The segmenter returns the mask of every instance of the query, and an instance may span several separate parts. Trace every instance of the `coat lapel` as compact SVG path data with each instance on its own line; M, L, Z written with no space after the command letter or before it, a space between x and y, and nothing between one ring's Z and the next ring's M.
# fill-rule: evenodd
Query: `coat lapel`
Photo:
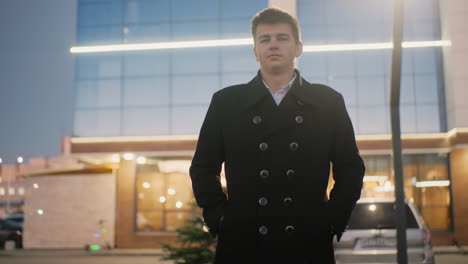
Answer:
M281 131L300 125L295 117L304 118L303 113L305 109L312 110L320 105L320 100L314 92L314 86L302 79L298 70L295 70L296 74L296 78L290 90L284 97L279 106L277 106L271 94L262 81L260 71L258 72L257 76L250 81L247 86L246 95L244 104L250 114L250 120L256 116L260 116L264 122L261 126L260 138L268 137Z

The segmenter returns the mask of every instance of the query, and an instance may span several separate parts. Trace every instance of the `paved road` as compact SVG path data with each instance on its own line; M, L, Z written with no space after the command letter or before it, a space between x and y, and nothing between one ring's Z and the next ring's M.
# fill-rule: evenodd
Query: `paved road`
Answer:
M0 253L0 263L3 264L173 264L173 262L161 260L161 256L154 255L152 256L145 255L141 256L135 255L91 255L82 251L60 251L56 252L52 251L45 251L29 252L25 251L12 254L10 254L4 251ZM436 256L436 264L468 264L468 254L464 255L458 254L441 254Z
M10 257L0 256L0 263L5 264L170 264L173 262L164 261L160 261L160 257L150 256L73 256L37 257L33 258L29 257Z
M436 264L468 264L468 254L463 255L459 254L447 254L443 255L436 255L435 258Z

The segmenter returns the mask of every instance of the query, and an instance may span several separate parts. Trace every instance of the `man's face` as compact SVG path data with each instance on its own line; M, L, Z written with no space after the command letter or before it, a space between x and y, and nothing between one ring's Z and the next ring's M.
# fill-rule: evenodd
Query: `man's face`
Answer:
M294 69L294 59L302 54L302 43L298 43L294 38L292 30L290 25L285 23L279 23L275 24L259 24L256 29L254 53L257 60L260 64L261 69L270 73L280 73Z

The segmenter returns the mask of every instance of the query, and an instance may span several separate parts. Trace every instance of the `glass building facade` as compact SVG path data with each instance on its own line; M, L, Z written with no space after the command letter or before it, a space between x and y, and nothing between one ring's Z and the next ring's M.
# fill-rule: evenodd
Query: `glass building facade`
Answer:
M236 46L76 54L74 137L148 136L169 135L197 135L213 93L226 86L248 82L256 74L258 67L250 45ZM268 0L78 0L78 27L77 46L246 38L250 38L250 21L254 14L269 5ZM304 52L297 63L303 77L310 82L327 84L343 94L357 135L390 135L389 93L391 58L391 50L362 50L351 51ZM392 0L296 0L296 6L304 45L347 44L391 42L392 36ZM189 158L159 157L148 154L145 163L135 166L135 232L173 231L193 214L191 187L188 174ZM444 85L441 47L403 48L402 68L401 125L403 133L446 132ZM451 203L449 187L417 187L417 182L450 180L447 152L435 150L431 153L409 154L404 155L405 194L419 207L429 227L435 230L448 230L452 228ZM438 0L407 0L405 4L404 41L428 41L441 39ZM391 156L387 154L364 154L368 178L364 185L363 196L384 197L393 195L393 177Z
M390 134L389 95L391 56L391 50L364 50L359 51L323 52L305 53L301 56L299 64L304 77L310 81L327 84L343 94L357 134ZM341 1L337 0L298 0L298 17L302 27L303 41L305 45L328 44L376 43L391 42L392 38L393 9L393 0L376 1L370 0ZM446 130L445 110L443 92L442 47L428 47L426 48L403 49L402 60L401 104L401 127L403 133L439 132ZM404 32L403 41L420 41L441 40L438 0L411 0L404 2Z
M170 50L89 54L77 56L76 71L76 97L74 127L74 136L82 137L95 136L134 136L192 134L197 134L213 93L225 86L249 81L257 71L257 65L250 46L234 47L197 48ZM79 1L78 42L79 46L132 43L163 42L238 38L250 38L250 19L254 14L268 5L267 0L255 1L206 0L200 1L166 0L133 0L129 1L115 0Z

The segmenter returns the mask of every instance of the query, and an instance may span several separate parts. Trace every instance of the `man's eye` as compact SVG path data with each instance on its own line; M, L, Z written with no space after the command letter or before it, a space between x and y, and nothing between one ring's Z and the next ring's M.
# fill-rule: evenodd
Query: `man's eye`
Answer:
M265 43L269 41L269 39L262 39L261 38L260 43Z

